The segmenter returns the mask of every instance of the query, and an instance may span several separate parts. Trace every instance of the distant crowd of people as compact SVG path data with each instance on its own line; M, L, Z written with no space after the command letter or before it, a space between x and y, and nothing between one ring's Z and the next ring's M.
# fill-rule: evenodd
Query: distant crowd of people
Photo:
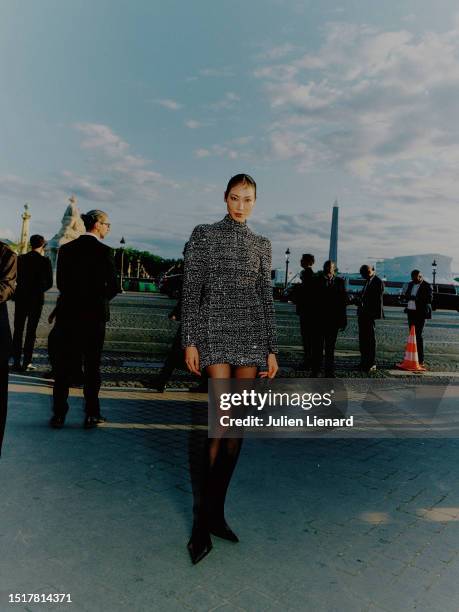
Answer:
M325 377L335 377L335 348L338 332L344 331L347 325L347 309L348 299L344 280L336 275L336 264L330 260L325 261L322 272L314 274L313 267L316 260L312 254L303 254L301 261L301 282L294 289L292 296L299 317L304 353L304 368L311 372L311 377L317 377L321 371L324 364ZM383 281L377 276L373 267L367 263L360 267L360 273L365 282L356 299L357 308L360 360L359 369L368 373L376 371L376 343L375 324L378 319L384 318L383 297L385 287ZM406 310L409 329L415 326L419 364L424 367L424 350L423 331L426 319L432 318L432 287L423 277L420 271L416 269L411 272L411 280L402 299L407 303Z

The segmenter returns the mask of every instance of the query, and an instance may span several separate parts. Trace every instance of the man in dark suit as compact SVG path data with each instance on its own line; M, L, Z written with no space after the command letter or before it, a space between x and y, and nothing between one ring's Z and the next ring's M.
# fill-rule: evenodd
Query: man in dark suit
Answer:
M112 249L102 243L110 228L108 217L103 211L93 210L82 216L86 229L85 234L61 247L58 254L57 271L57 286L60 292L56 315L59 358L56 363L55 381L53 393L53 408L54 414L50 422L51 427L58 428L63 426L68 408L67 401L71 382L75 371L83 364L84 374L85 419L84 427L88 429L95 427L106 419L100 415L99 392L101 384L100 365L105 333L106 323L109 319L109 301L119 292L119 288Z
M384 282L375 274L374 268L370 265L366 264L361 266L360 270L360 274L366 281L359 297L359 303L357 311L358 316L359 336L359 345L361 356L360 368L368 373L376 371L376 351L375 320L380 319L384 317L383 306Z
M404 297L407 302L407 307L404 309L408 316L408 325L410 329L413 324L415 326L418 357L420 365L424 365L424 354L423 331L426 319L432 319L432 299L433 295L431 285L423 279L422 274L416 269L411 272L411 282L409 283Z
M347 321L347 295L344 280L335 276L336 267L334 261L328 260L323 265L323 273L313 279L312 285L311 310L311 321L313 332L312 361L311 376L317 377L322 367L323 355L325 349L325 377L335 377L334 353L338 331L346 329Z
M307 371L311 367L312 355L313 333L313 327L314 323L311 310L313 301L312 289L314 274L312 267L316 261L312 254L303 254L300 263L303 269L301 273L301 283L295 286L292 296L292 300L296 306L296 312L299 317L301 334L303 343L304 367Z
M44 256L46 242L43 236L33 234L30 239L31 251L24 255L19 256L17 264L17 286L14 298L15 302L13 345L13 371L24 371L28 369L34 369L32 365L32 358L36 335L36 331L42 311L44 302L44 293L52 287L53 281L52 267L50 259ZM23 337L26 320L27 324L25 341L23 347ZM21 358L23 352L23 363L21 366Z
M9 322L7 306L7 300L11 298L15 290L17 270L17 257L4 243L0 242L0 456L2 445L7 413L8 375L8 362L11 350L11 332Z

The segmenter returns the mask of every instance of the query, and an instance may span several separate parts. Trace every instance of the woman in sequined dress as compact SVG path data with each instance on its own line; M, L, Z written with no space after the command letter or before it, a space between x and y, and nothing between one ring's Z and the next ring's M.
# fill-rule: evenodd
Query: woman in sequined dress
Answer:
M228 379L253 379L257 376L273 378L277 372L277 344L271 278L271 245L268 239L253 232L247 225L247 219L251 214L256 201L256 183L250 175L240 174L230 179L224 195L227 211L226 216L218 223L198 225L193 231L186 247L182 301L182 345L185 350L185 361L190 371L198 375L205 368L209 378ZM188 547L194 564L200 561L212 548L210 533L237 543L238 538L225 521L224 506L227 489L240 452L242 438L216 437L208 440L206 473Z

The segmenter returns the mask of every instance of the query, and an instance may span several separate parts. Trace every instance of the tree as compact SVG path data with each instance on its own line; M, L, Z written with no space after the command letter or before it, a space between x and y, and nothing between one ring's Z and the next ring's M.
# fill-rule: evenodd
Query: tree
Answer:
M138 262L140 262L140 269L145 271L146 275L150 278L156 277L167 271L172 266L180 262L180 259L165 259L147 251L142 251L132 248L124 248L124 256L123 275L126 275L129 267L129 263L131 263L131 275L136 276L137 274ZM116 261L117 269L120 270L121 264L121 249L117 249L116 254Z

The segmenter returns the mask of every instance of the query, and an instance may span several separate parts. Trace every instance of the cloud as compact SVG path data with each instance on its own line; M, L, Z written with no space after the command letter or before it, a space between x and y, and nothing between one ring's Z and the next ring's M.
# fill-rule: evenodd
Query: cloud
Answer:
M88 155L86 172L79 173L65 169L58 171L44 180L36 181L9 174L0 176L0 195L15 202L45 203L45 207L54 206L59 202L64 202L72 192L80 199L95 203L106 202L115 204L139 202L150 203L158 199L162 189L179 189L179 184L175 181L167 178L153 168L151 161L131 152L131 146L107 125L91 123L79 123L72 126L82 136L80 147Z
M448 165L452 153L455 161L459 153L459 137L457 98L459 94L459 32L458 28L442 33L428 32L417 37L406 30L385 32L369 26L344 23L328 24L324 43L318 52L300 55L287 64L277 63L256 67L255 76L261 80L277 117L272 126L270 138L272 158L297 160L298 170L310 169L313 165L337 165L362 178L369 178L402 161L426 169L431 161L441 159Z
M211 155L211 151L208 149L202 148L198 148L200 149L196 149L194 152L195 157L199 158L203 158L207 157Z
M225 157L232 160L239 159L249 159L253 157L253 153L246 148L253 138L245 136L236 138L235 138L221 145L218 143L206 148L199 148L194 151L194 156L198 158L203 158L211 156L218 157Z
M262 85L273 114L267 130L267 158L273 162L289 162L299 173L322 172L353 177L360 201L364 200L385 214L386 218L377 223L360 222L356 219L349 231L354 241L357 230L362 254L364 249L388 256L391 250L412 252L425 241L459 259L459 249L453 228L459 225L459 213L457 206L457 170L459 158L459 24L457 18L447 31L415 34L407 30L408 24L396 31L385 31L365 24L331 23L325 28L323 42L316 52L300 53L297 49L286 63L282 60L259 62L254 73Z
M174 111L178 110L183 107L182 106L181 104L176 101L172 99L158 99L154 100L154 102L159 105L169 110L173 110Z
M84 199L97 202L106 202L116 200L116 195L114 191L94 182L90 177L78 176L69 171L63 171L62 175L66 189L69 193L73 193Z
M53 181L38 181L30 180L14 175L9 174L0 176L0 194L6 197L18 199L25 202L28 200L52 200L57 196L62 195L58 185Z
M428 205L421 207L414 219L410 208L401 208L399 204L388 202L380 205L376 211L369 211L363 206L350 206L345 204L340 207L338 254L340 269L354 271L363 263L369 260L393 257L395 255L408 255L425 250L425 245L429 245L430 251L452 255L451 245L455 244L456 225L444 227L444 211L438 211L439 216L437 222L426 224L417 222L428 214ZM302 252L312 252L316 257L316 261L319 266L328 256L331 221L331 205L324 210L298 214L279 213L261 218L254 215L250 220L250 225L256 232L266 236L271 240L273 248L273 267L280 268L285 265L285 251L287 247L292 251L291 260L292 270L299 268L299 260Z
M263 60L278 60L283 58L288 55L292 54L297 48L293 45L289 43L283 43L283 44L276 46L271 47L260 53L256 57L256 59Z
M196 129L200 128L204 126L204 124L196 120L194 120L190 119L190 120L185 121L185 126L189 128L190 129Z
M215 111L233 108L241 99L239 95L234 92L226 92L223 98L214 103L207 105L210 109Z
M101 150L107 155L111 157L116 157L124 154L129 150L129 145L124 141L106 125L90 123L76 123L75 128L84 135L81 145L82 149L97 150Z
M90 151L93 157L91 161L91 167L97 170L92 175L84 176L76 176L70 172L64 172L63 176L69 189L82 197L97 201L106 200L121 201L157 199L159 187L168 187L177 188L178 184L174 181L166 178L160 173L153 169L151 161L130 152L130 145L126 142L108 126L102 124L86 123L79 123L74 126L83 136L81 143L82 149Z

